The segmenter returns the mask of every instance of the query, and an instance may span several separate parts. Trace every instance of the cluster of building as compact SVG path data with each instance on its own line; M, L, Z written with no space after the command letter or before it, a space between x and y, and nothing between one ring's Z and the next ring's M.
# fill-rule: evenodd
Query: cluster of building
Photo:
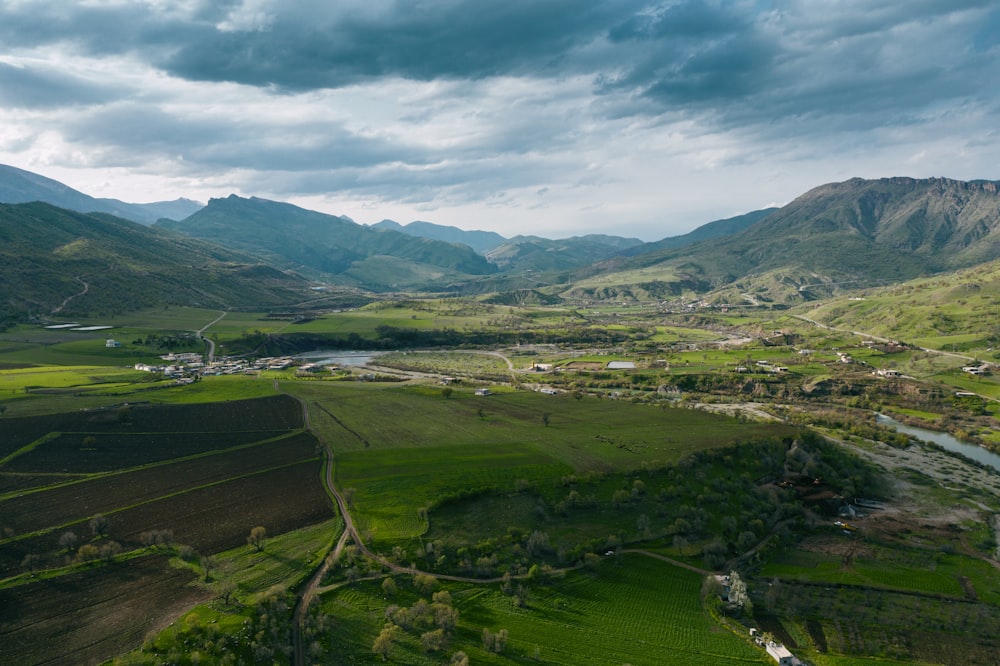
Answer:
M296 366L296 361L289 357L268 357L251 360L226 358L206 363L200 353L170 353L159 357L165 363L154 365L139 363L134 366L136 370L161 373L166 378L172 378L181 381L192 381L196 377L255 373L267 370L281 370ZM306 364L299 368L304 371L313 373L327 368L316 364Z

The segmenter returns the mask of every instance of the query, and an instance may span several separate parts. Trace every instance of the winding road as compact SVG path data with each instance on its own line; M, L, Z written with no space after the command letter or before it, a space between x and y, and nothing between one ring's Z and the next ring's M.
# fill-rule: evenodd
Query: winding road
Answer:
M214 341L204 336L204 332L213 325L217 323L225 317L227 313L226 311L222 311L220 315L197 331L197 334L200 339L208 345L208 352L207 356L208 362L213 362L215 355L215 345Z

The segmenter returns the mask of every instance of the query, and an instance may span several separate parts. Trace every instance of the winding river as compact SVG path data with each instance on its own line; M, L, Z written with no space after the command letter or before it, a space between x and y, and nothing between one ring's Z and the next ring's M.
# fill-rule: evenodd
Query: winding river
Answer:
M980 446L959 440L948 433L933 431L904 424L890 417L880 414L876 414L876 420L879 425L887 426L912 437L937 444L946 450L960 454L972 460L982 463L1000 471L1000 456Z

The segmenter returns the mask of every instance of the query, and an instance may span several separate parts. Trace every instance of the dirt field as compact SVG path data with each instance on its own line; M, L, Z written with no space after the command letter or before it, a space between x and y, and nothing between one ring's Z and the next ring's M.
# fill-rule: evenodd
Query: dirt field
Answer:
M0 663L15 665L46 664L99 664L113 656L140 645L148 632L206 598L205 590L189 585L194 576L189 571L169 567L165 557L152 556L100 567L51 580L0 591Z
M0 577L20 573L29 554L38 570L71 564L74 553L59 545L60 536L71 529L82 544L116 540L128 552L143 553L139 558L81 565L58 578L31 581L0 591L0 664L97 664L140 645L147 634L206 597L187 570L168 567L165 556L143 545L143 534L155 530L171 531L174 544L188 545L204 555L243 545L252 526L263 525L272 536L331 518L334 511L321 483L319 442L308 432L288 432L302 427L302 408L293 398L277 398L187 406L133 405L123 420L120 408L17 421L14 428L16 448L5 438L5 450L19 450L51 432L57 435L7 462L0 472ZM88 523L98 512L108 519L106 537L95 538Z

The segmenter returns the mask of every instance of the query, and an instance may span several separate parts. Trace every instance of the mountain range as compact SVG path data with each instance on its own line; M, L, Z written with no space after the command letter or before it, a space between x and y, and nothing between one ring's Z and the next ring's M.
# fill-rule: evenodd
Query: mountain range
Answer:
M0 214L2 253L0 305L11 316L52 312L61 306L66 313L140 307L162 302L268 307L300 301L312 284L371 291L417 291L498 295L499 301L521 302L528 294L539 303L564 295L585 298L666 298L695 296L717 302L792 303L835 293L973 266L1000 257L1000 182L902 178L856 179L816 187L785 206L708 223L690 233L650 243L616 236L593 235L554 240L522 235L508 239L492 232L468 231L422 221L403 225L387 220L371 227L340 217L264 199L233 196L211 200L203 207L192 202L177 205L195 209L178 220L163 215L152 225L128 221L115 214L67 211L67 205L87 208L101 202L44 177L8 167L0 168L0 198L48 197L49 204L3 205ZM116 202L117 209L135 214L131 204ZM170 209L166 201L157 214Z
M198 202L182 198L170 201L143 204L127 203L116 199L94 198L59 182L41 175L6 165L0 165L0 203L27 203L37 201L45 202L59 207L79 212L102 212L144 224L152 224L162 218L180 219L189 216L203 206Z

